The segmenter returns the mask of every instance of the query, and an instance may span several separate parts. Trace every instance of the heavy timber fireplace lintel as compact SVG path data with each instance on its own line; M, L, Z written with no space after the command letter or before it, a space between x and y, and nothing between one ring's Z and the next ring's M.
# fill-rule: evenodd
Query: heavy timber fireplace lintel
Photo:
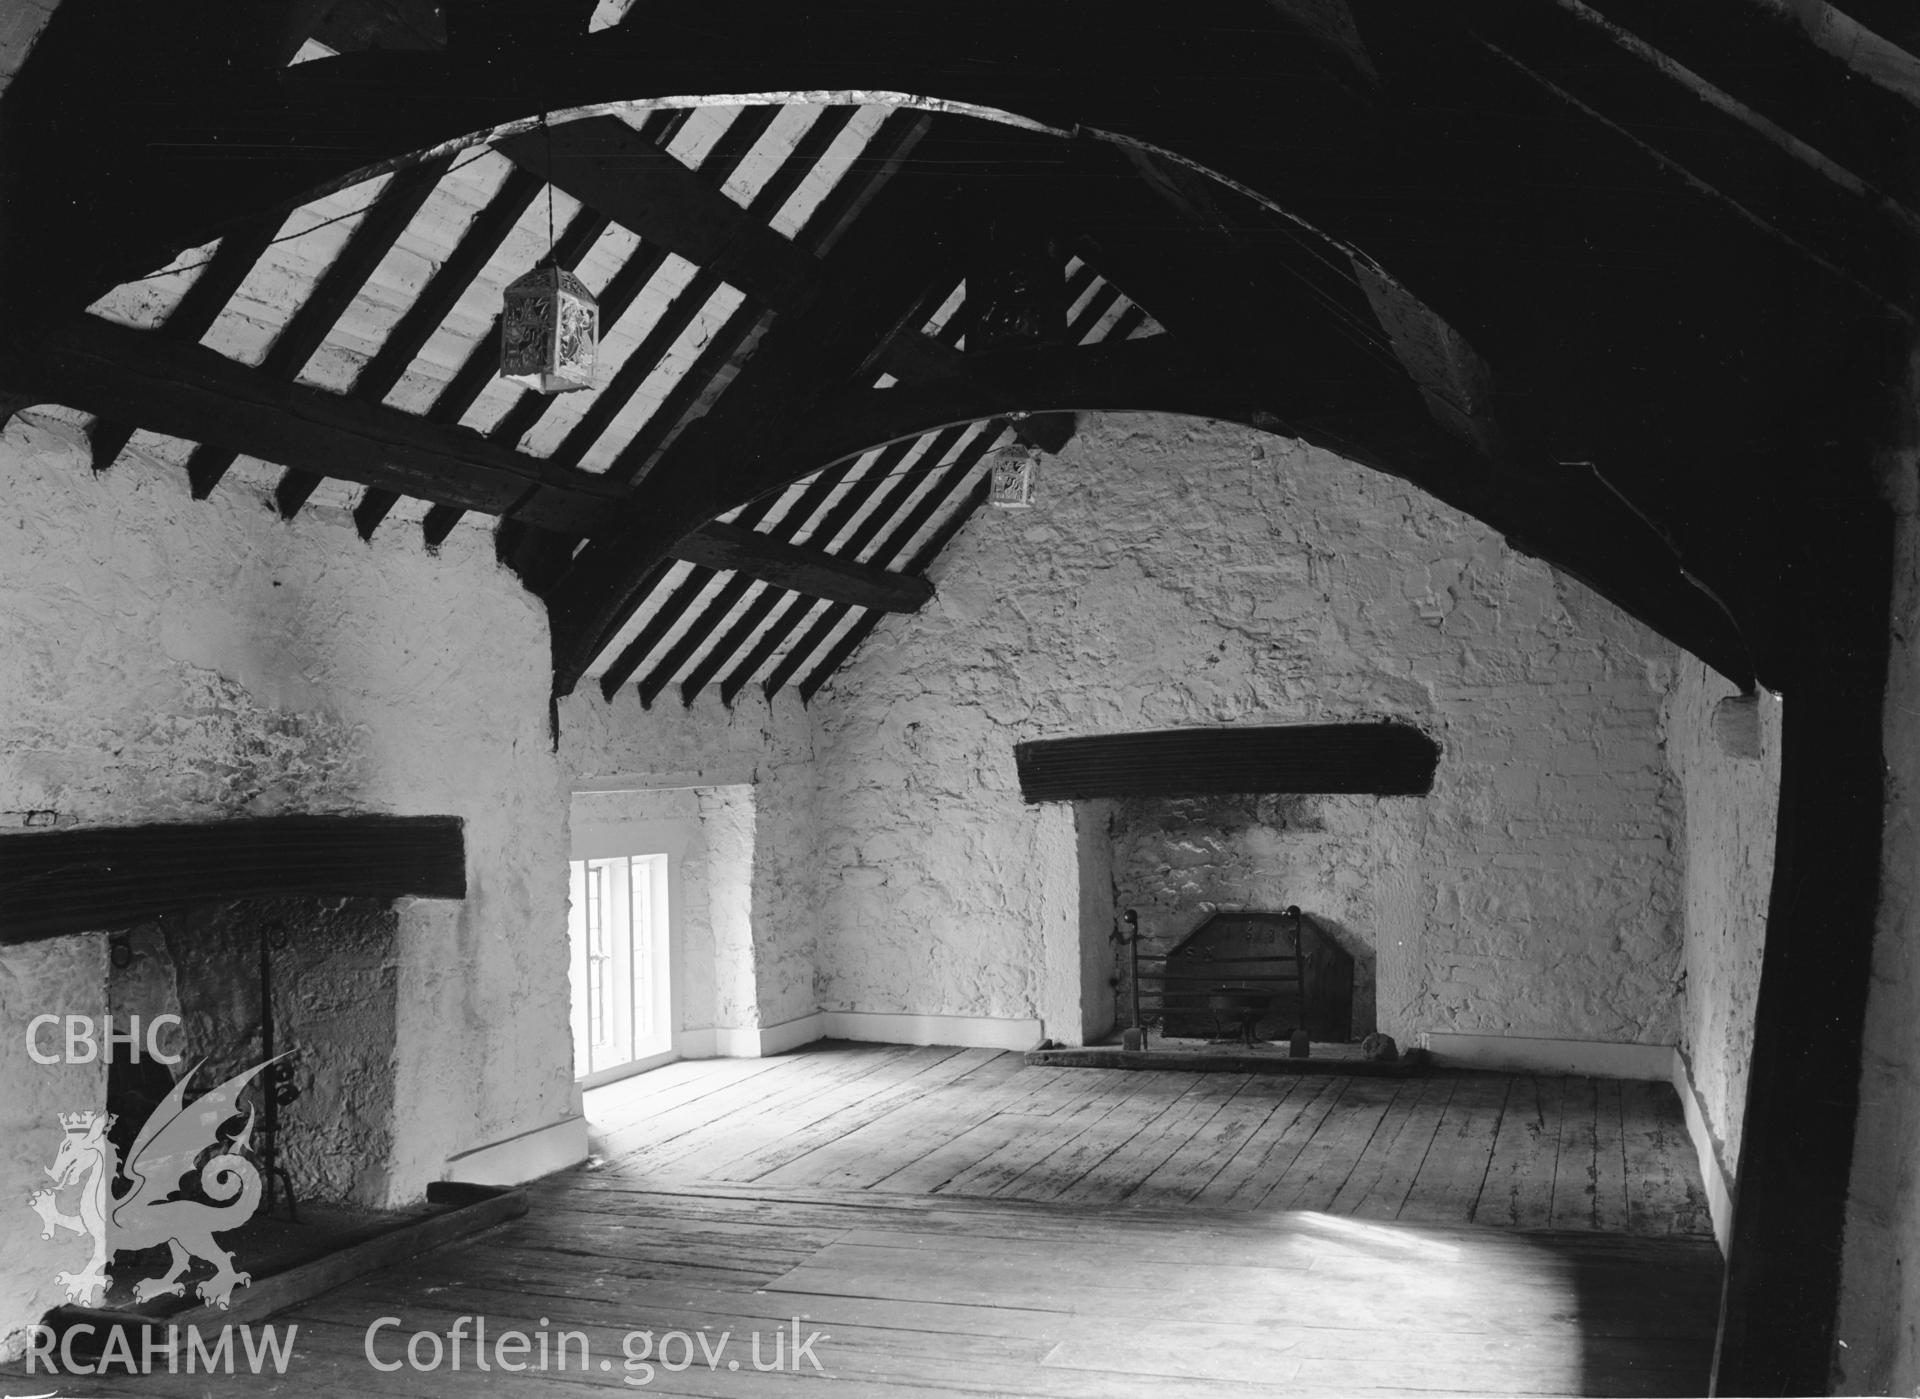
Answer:
M452 816L333 815L295 816L26 833L0 838L0 945L126 926L139 920L208 903L260 895L464 898L466 887L463 819Z
M1295 793L1423 796L1430 793L1441 750L1431 737L1409 723L1389 721L1359 723L1260 725L1125 733L1016 743L1016 766L1024 799L1030 803L1117 797L1190 796L1244 793Z

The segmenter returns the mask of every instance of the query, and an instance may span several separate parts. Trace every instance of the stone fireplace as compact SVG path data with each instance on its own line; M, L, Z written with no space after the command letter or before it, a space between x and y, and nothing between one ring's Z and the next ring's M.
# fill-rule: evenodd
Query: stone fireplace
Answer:
M255 1144L264 1145L266 1092L274 1093L275 1160L288 1177L277 1193L283 1211L287 1185L297 1200L380 1206L387 1202L393 1139L396 976L393 945L397 919L390 900L299 896L216 902L161 916L109 936L108 1011L117 1026L175 1015L180 1023L162 1034L162 1049L181 1058L175 1067L120 1056L109 1066L106 1099L123 1152L151 1107L171 1088L175 1076L195 1068L191 1091L203 1091L269 1056L283 1054L272 1081L249 1092L256 1113Z
M0 884L18 892L0 911L0 940L20 944L77 932L106 943L103 1022L65 1007L64 1021L88 1020L101 1047L140 1024L141 1054L125 1046L96 1060L122 1163L153 1108L190 1072L187 1102L271 1057L277 1062L246 1088L240 1102L255 1115L247 1144L258 1165L274 1167L281 1211L287 1199L380 1208L395 1195L399 899L410 894L460 900L466 893L464 825L456 818L341 815L50 831L0 840Z
M1394 854L1383 841L1413 803L1384 803L1370 796L1241 794L1182 797L1132 797L1115 801L1110 826L1115 907L1138 912L1142 955L1167 955L1218 910L1277 911L1298 905L1312 929L1351 957L1353 970L1351 1036L1358 1039L1378 1028L1380 929L1396 917Z

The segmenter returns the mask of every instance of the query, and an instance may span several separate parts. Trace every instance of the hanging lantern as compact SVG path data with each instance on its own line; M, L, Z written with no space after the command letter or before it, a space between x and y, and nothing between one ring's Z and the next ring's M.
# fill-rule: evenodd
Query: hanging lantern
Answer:
M507 286L503 294L501 361L499 377L546 394L592 388L598 337L598 305L583 282L548 259Z
M1004 509L1031 508L1035 453L1021 445L1013 445L993 453L991 470L990 505Z

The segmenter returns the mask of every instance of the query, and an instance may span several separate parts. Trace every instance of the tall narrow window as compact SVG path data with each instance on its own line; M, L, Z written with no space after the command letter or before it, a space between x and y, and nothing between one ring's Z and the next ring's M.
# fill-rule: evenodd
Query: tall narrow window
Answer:
M671 1048L668 994L668 928L666 855L639 855L571 861L570 915L572 1018L576 1077L592 1078Z

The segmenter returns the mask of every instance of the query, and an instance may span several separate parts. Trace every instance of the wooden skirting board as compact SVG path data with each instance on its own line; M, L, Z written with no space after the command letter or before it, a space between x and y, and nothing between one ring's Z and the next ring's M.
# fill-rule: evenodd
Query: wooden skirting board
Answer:
M1025 1061L1028 1065L1133 1070L1178 1070L1194 1072L1347 1075L1397 1078L1414 1076L1426 1070L1428 1057L1417 1049L1393 1061L1371 1060L1348 1055L1334 1056L1322 1053L1296 1059L1282 1052L1247 1050L1224 1044L1216 1049L1194 1050L1148 1048L1134 1051L1112 1046L1061 1047L1027 1051Z

